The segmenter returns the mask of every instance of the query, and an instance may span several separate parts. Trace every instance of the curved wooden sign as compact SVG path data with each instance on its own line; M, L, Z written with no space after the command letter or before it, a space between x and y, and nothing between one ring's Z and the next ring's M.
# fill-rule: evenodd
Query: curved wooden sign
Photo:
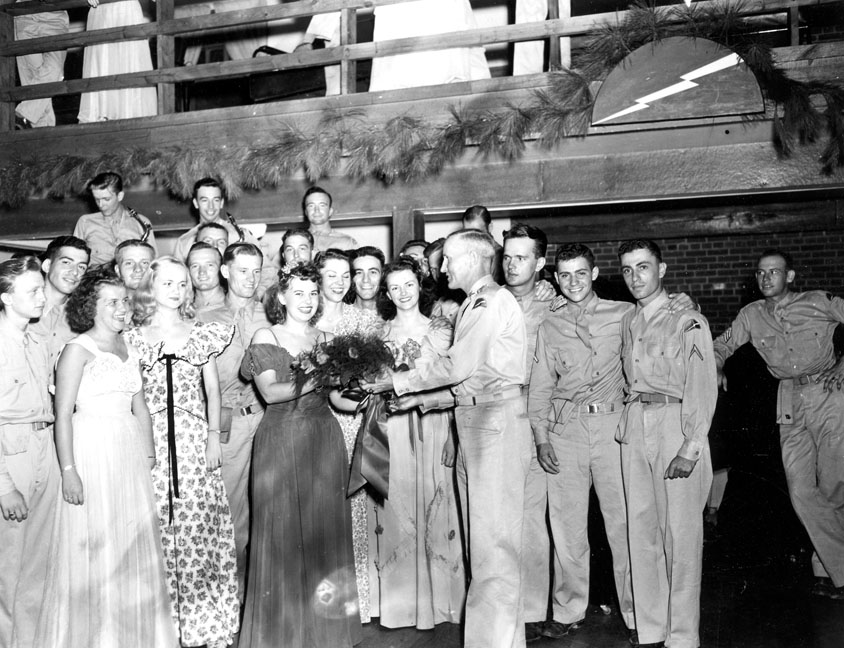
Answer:
M598 92L593 110L592 125L599 126L757 113L764 112L764 103L759 85L753 74L738 55L713 41L683 37L672 37L637 48L611 71Z

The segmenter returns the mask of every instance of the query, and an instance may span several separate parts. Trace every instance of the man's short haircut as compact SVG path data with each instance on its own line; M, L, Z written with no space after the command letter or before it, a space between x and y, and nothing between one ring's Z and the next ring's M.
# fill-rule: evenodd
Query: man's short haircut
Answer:
M222 197L223 191L221 183L217 179L210 177L206 177L197 181L194 185L192 194L195 199L199 189L203 187L209 187L216 188L220 190Z
M123 181L121 176L114 172L108 171L99 174L89 181L88 186L88 191L93 191L94 189L101 190L107 189L116 194L123 191Z
M320 186L311 186L304 194L302 200L302 210L304 214L306 207L306 202L307 197L313 194L318 193L324 194L328 197L329 203L329 209L333 204L333 200L331 194Z
M506 243L507 240L519 238L527 238L534 241L534 254L537 259L545 257L548 243L547 236L544 231L537 227L525 224L517 223L511 229L504 232L503 239Z
M53 263L63 247L69 247L84 251L90 259L91 250L84 240L71 235L63 235L52 239L41 257L42 261L49 260Z
M495 244L493 238L487 233L479 230L469 229L463 229L452 233L447 237L447 241L453 239L458 239L467 247L467 251L476 252L481 258L488 259L494 258L495 254Z
M563 244L558 249L555 256L555 272L559 263L576 259L582 257L586 259L591 270L595 267L595 259L592 250L587 246L581 243Z
M116 263L119 264L122 253L126 249L134 247L146 248L152 253L152 257L155 258L155 250L152 245L139 239L130 239L120 242L115 249L115 254L114 254Z
M661 264L663 260L661 250L657 243L649 239L635 239L623 242L619 245L618 252L618 258L621 259L622 255L641 249L644 249L650 252Z
M307 239L312 249L314 246L314 238L312 233L307 228L294 228L286 231L282 237L281 248L283 249L288 239L293 236L299 236Z
M424 249L427 249L429 244L427 241L420 239L415 239L406 242L401 248L399 252L399 256L405 255L408 249L412 247L422 247L424 255Z
M464 224L476 220L482 220L485 225L489 226L492 220L490 212L485 206L479 205L474 205L465 210L462 217L462 221Z
M786 251L778 248L767 248L757 257L757 265L763 258L777 256L783 259L785 263L787 272L794 269L794 264L792 255Z
M192 255L197 252L204 250L209 250L214 251L217 255L219 264L222 265L222 256L217 247L201 241L193 244L190 248L185 261L185 266L190 266L190 260Z
M212 229L216 229L220 230L224 232L228 238L229 234L229 230L219 222L214 222L210 221L202 224L197 228L195 238L198 239L200 235L203 230Z
M242 255L249 256L253 256L259 258L263 265L263 255L260 249L255 244L244 242L237 242L227 246L222 256L222 264L228 264L234 261L237 257Z
M375 246L362 246L350 252L349 258L353 269L353 263L356 258L370 256L378 259L382 267L382 269L386 262L384 252Z

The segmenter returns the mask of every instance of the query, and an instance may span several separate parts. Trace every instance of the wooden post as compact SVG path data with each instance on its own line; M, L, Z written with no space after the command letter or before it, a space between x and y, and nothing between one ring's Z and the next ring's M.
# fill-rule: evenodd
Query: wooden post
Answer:
M425 227L424 212L416 210L403 211L394 206L392 210L392 258L396 258L401 247L405 243L410 240L417 239L424 239Z
M15 72L16 58L12 56L0 57L0 87L15 87ZM12 16L4 12L0 16L0 44L4 45L15 40L14 29L14 20ZM15 102L0 102L0 131L14 130L14 114ZM0 4L12 4L15 0L0 0Z
M571 50L570 37L565 37L555 38L551 37L549 47L549 70L559 69L562 67L570 68L571 64ZM571 18L571 0L549 0L548 11L548 19Z
M357 22L356 11L353 7L341 10L340 39L341 46L352 45L357 43ZM344 59L340 61L341 81L340 94L354 94L356 91L357 79L357 63L353 60Z
M159 69L175 67L175 37L171 35L163 35L159 33L156 38L157 56L157 68ZM169 114L174 113L176 104L175 95L175 85L171 83L157 83L158 93L158 114ZM157 10L156 20L158 24L174 18L174 0L158 0L156 4Z
M798 46L800 43L799 24L799 7L793 7L788 10L790 46Z

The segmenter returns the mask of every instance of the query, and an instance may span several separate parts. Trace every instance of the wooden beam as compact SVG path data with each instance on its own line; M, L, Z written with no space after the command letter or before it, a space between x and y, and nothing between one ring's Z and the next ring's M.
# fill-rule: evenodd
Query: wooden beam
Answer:
M87 0L26 0L0 7L0 13L16 16L55 11L64 11L79 8L86 8L89 6ZM123 1L125 0L99 0L100 5Z
M690 206L683 208L661 208L661 201L656 201L647 209L632 209L624 205L602 207L598 205L588 208L562 210L554 215L534 216L519 216L518 221L541 228L551 240L571 242L588 242L611 241L645 237L663 239L691 237L780 232L798 232L843 229L836 216L844 204L844 200L807 201L803 202L766 202L764 196L748 196L748 200L709 207Z
M403 208L394 207L392 211L392 222L391 235L393 255L395 258L403 244L410 240L419 239L424 239L424 232L425 228L424 213L407 207Z
M15 83L15 71L16 59L12 57L0 58L0 87L13 87ZM0 103L0 132L14 130L14 114L15 106L14 101L8 99ZM0 15L0 48L14 41L15 37L14 28L14 19L8 15ZM14 0L1 0L0 5L4 6L14 3Z
M324 0L316 12L312 0L301 1L251 9L225 12L175 19L160 23L151 23L32 39L11 43L0 48L0 57L78 47L98 43L154 38L158 35L181 35L198 32L205 34L230 31L235 27L282 19L299 17L351 8L386 6L410 0ZM564 20L554 20L478 29L439 35L383 41L386 45L401 41L406 49L398 53L419 50L477 46L494 43L537 40L554 36L575 36L584 34L606 23L614 24L624 19L626 11L575 16ZM784 11L795 6L814 6L837 3L841 0L747 0L741 5L744 16ZM696 8L702 11L720 6L720 0L707 0L696 4ZM337 58L327 61L336 63L343 59L341 48L329 48L319 52L334 52ZM673 10L672 6L656 8L657 13L667 17ZM362 55L356 58L372 58Z
M158 34L174 36L200 32L204 35L221 31L230 31L235 27L256 24L281 19L302 17L354 8L398 4L409 0L322 0L317 8L313 0L300 1L233 11L227 11L174 19L158 23L150 23L68 34L60 36L32 39L11 44L0 48L0 56L4 56L77 47L98 43L155 38ZM45 10L42 3L41 11Z
M172 68L176 66L175 47L175 38L171 35L161 35L156 39L157 55L157 68ZM159 83L157 88L158 108L158 114L170 114L176 112L175 84L170 83L166 84ZM157 23L163 23L174 18L174 0L156 0Z

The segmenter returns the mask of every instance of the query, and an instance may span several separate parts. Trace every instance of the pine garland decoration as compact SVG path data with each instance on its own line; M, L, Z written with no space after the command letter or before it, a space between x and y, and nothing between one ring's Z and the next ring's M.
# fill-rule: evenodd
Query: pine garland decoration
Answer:
M568 138L587 135L594 99L589 88L603 80L618 63L639 47L674 35L709 39L736 52L756 77L773 109L773 143L780 157L789 157L797 145L826 139L820 161L822 174L832 174L844 165L844 88L831 83L794 81L775 65L772 50L753 35L754 26L743 14L743 1L703 7L697 5L656 8L638 0L621 21L596 28L584 49L575 58L574 69L549 72L549 87L535 92L529 106L508 105L498 111L471 111L460 105L450 107L446 118L430 125L411 115L397 116L383 125L370 123L362 110L326 111L313 133L306 133L294 123L284 124L272 144L261 147L225 147L210 149L190 149L177 146L160 149L135 149L103 155L94 159L75 156L17 159L0 169L0 206L21 207L32 194L59 198L84 193L89 178L104 170L118 171L129 185L144 176L182 200L189 199L195 179L206 176L219 176L229 199L236 199L243 190L277 186L301 170L312 183L339 170L344 159L346 176L361 181L373 176L385 183L411 182L436 175L459 158L469 146L476 145L480 155L512 162L523 156L526 139L536 138L541 147L552 148Z

